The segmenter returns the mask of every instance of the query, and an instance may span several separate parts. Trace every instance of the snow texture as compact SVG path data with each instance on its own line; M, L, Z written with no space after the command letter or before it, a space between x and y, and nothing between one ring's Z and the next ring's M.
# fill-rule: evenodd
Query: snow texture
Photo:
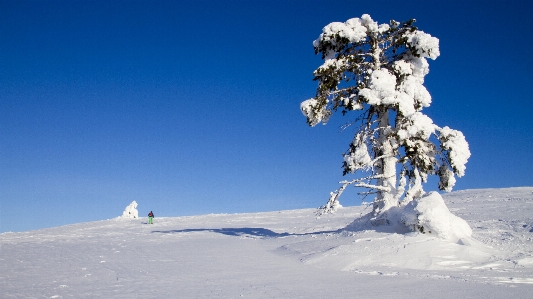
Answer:
M134 201L128 205L125 209L122 216L124 218L138 218L138 214L137 205L136 201Z
M456 180L454 176L454 174L446 165L442 165L439 169L440 182L439 183L439 189L447 192L451 192L456 182Z
M453 242L457 242L462 239L466 239L471 237L472 231L467 222L451 213L446 206L443 199L439 193L435 192L431 192L419 198L415 199L408 203L403 210L402 220L408 227L411 226L413 231L419 231L423 233L428 233L433 234L438 237Z
M459 131L451 129L447 126L441 129L440 128L442 146L444 149L449 151L449 155L452 166L454 170L460 178L465 174L466 164L471 154L469 148L469 147L464 135Z
M366 99L368 104L373 105L391 105L397 102L397 99L395 99L396 91L396 77L387 70L383 68L384 69L377 70L372 73L369 88L362 89L359 94Z
M432 119L425 115L419 112L416 112L409 118L410 122L404 128L399 130L397 134L400 141L403 141L415 137L419 137L425 140L429 139L430 135L434 133L437 128L433 123Z
M317 100L313 98L311 98L301 103L300 108L303 114L311 121L310 125L313 126L321 122L325 124L326 124L331 114L324 106L320 111L316 112L312 109L317 105Z
M429 34L417 30L414 33L409 35L407 43L414 49L416 54L422 57L426 57L430 58L434 60L440 55L439 46L439 42L438 38L434 37Z
M422 222L431 233L400 231L400 226L372 226L364 217L372 208L366 205L340 208L336 214L315 219L313 209L244 214L217 214L181 217L161 217L155 225L145 225L147 219L120 218L25 232L0 234L0 298L386 298L531 298L533 288L533 187L520 188L467 190L448 193L440 197L430 193L411 207L425 217L433 214L438 221ZM465 220L472 229L471 237L465 226L452 217L451 213Z
M313 42L313 46L317 47L320 41L329 42L334 45L336 44L335 41L336 37L348 39L347 40L352 43L356 43L364 40L367 36L367 26L366 28L362 22L367 22L358 18L350 19L344 23L340 22L333 22L324 27L323 30L318 39Z
M354 145L355 149L354 151L344 155L344 161L349 169L352 171L355 171L359 169L363 170L367 170L372 167L372 160L369 154L366 144L362 143L358 144L354 141Z

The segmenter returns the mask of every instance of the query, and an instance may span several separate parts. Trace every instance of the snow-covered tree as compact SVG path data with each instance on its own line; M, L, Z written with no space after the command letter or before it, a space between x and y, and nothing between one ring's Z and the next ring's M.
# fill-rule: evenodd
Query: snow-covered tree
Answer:
M138 210L136 209L138 205L135 200L127 206L123 212L122 218L138 218Z
M466 162L470 156L468 144L460 131L435 125L429 117L422 113L422 109L431 105L431 96L423 84L429 70L427 58L435 59L440 55L438 39L414 27L415 19L401 23L393 20L388 24L377 24L367 13L360 18L352 18L343 23L337 22L330 23L313 43L316 54L321 54L324 63L314 71L314 80L318 82L316 96L301 103L301 109L309 125L326 124L333 113L340 110L344 115L351 111L358 111L356 119L352 124L360 125L345 154L343 163L344 175L362 172L364 177L340 182L342 186L330 195L328 203L319 210L318 214L333 212L339 204L338 198L348 185L368 188L367 194L376 193L373 204L373 224L388 222L387 211L392 207L406 206L411 200L425 195L422 185L430 174L440 176L439 190L451 191L455 183L455 176L464 176Z

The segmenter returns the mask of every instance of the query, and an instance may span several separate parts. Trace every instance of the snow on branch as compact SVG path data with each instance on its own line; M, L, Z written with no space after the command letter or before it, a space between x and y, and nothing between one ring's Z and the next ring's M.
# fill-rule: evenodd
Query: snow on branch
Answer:
M325 106L319 106L317 99L311 98L301 103L300 108L302 112L307 118L309 126L314 126L321 122L326 124L328 120L331 115L331 112L327 110Z
M414 49L415 54L420 57L426 57L430 58L434 60L440 55L439 46L439 39L431 36L431 35L426 33L418 30L413 33L407 36L407 43L410 47Z
M451 129L447 126L439 130L440 132L439 140L441 141L441 145L444 150L447 151L451 166L458 177L462 177L464 174L466 168L466 164L471 154L469 148L469 146L462 132L455 130Z
M330 193L329 201L325 204L327 205L322 206L316 211L315 216L319 217L325 214L330 214L335 213L338 208L342 207L339 202L338 199L344 190L348 185L343 185L342 187L335 191Z
M366 183L364 182L368 181L385 177L382 175L374 175L368 177L347 181L347 180L339 182L342 186L337 190L331 193L328 201L325 205L320 207L316 212L316 216L319 217L325 214L331 214L335 212L338 208L342 207L338 199L343 192L347 186L352 185L355 187L361 187L380 191L389 192L392 190L388 187L380 186Z

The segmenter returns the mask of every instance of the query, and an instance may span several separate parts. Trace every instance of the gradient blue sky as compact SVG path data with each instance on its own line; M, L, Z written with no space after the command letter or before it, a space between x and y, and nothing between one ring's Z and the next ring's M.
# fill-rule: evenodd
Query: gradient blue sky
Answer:
M423 110L436 124L460 130L465 134L472 153L464 177L458 180L455 189L533 186L533 135L531 90L533 81L532 1L281 1L20 1L2 0L0 4L0 232L28 230L73 223L118 217L131 201L136 200L142 217L152 209L156 216L175 216L214 213L249 212L318 207L323 204L342 178L342 155L353 136L351 131L339 132L339 125L350 120L353 115L336 115L328 125L309 128L299 109L300 102L315 95L316 86L311 73L322 63L311 46L324 26L333 21L342 21L368 13L379 23L415 18L420 29L440 39L441 56L430 64L430 71L425 84L433 98L432 106ZM357 205L362 201L353 189L341 198L343 205ZM437 189L433 179L425 190Z

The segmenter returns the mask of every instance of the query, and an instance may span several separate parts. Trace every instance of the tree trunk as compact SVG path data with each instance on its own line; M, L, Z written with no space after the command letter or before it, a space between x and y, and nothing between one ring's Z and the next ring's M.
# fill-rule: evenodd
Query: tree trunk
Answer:
M377 140L377 145L378 151L376 154L377 157L381 157L377 163L376 174L380 177L376 183L379 188L373 204L373 213L378 224L382 224L387 221L385 212L390 208L397 205L396 191L396 167L397 159L395 155L394 148L389 139L390 123L389 112L386 107L378 107L378 126L379 128ZM383 50L379 47L378 37L374 36L370 36L371 42L373 65L373 70L379 70L381 66L380 58Z
M390 208L397 205L396 192L396 167L397 159L395 155L394 148L389 139L388 134L390 127L389 114L388 109L382 108L378 113L379 130L377 139L379 151L376 156L383 157L377 162L376 173L382 177L378 179L377 186L379 186L378 192L373 204L373 211L375 217L381 215Z

